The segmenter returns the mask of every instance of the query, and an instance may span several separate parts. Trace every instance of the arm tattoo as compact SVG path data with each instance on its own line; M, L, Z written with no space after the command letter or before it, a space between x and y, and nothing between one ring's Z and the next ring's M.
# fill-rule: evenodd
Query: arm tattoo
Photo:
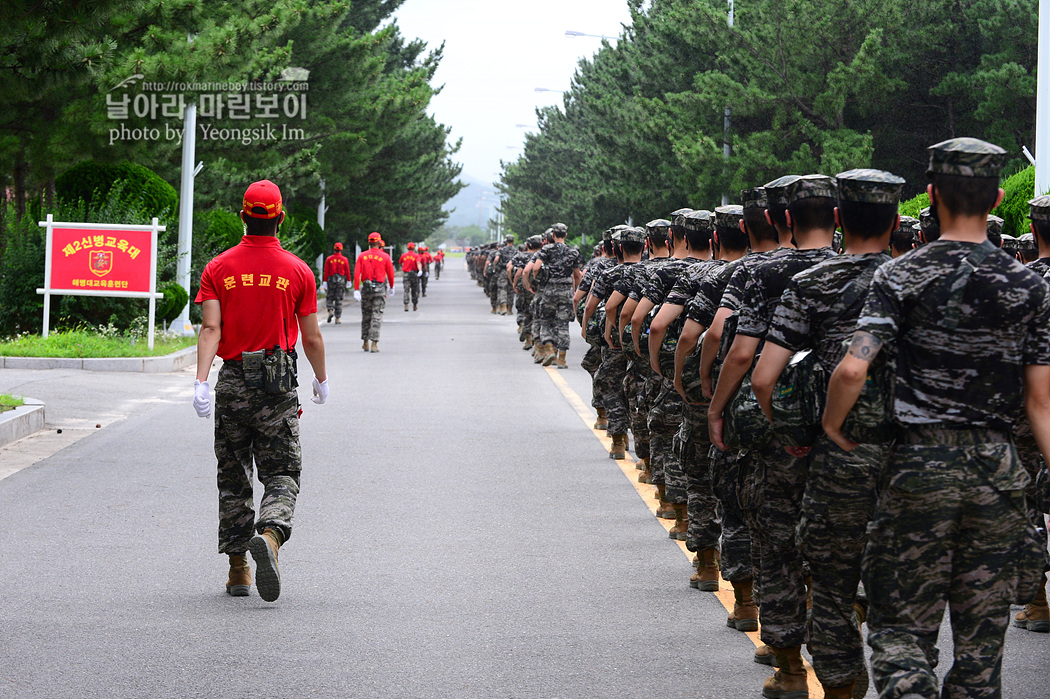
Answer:
M875 336L870 333L863 331L857 331L854 335L848 351L849 355L869 363L874 360L883 343Z

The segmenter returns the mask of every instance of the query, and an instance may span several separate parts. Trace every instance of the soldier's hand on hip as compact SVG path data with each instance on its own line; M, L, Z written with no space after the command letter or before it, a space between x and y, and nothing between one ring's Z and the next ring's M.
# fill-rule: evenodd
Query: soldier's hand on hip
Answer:
M211 411L210 387L207 381L203 382L195 379L193 406L199 417L206 418L210 415Z
M320 383L315 376L313 379L312 388L313 395L311 401L317 404L324 404L329 396L329 388L327 379Z

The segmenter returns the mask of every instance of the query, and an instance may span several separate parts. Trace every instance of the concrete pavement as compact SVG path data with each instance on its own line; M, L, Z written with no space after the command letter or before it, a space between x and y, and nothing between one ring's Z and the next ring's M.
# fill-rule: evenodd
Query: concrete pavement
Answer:
M324 407L309 402L309 364L300 364L304 469L293 537L281 551L284 590L276 603L224 595L225 558L216 554L216 492L210 421L197 418L191 407L193 371L131 375L62 370L0 370L0 391L27 393L48 403L49 436L79 430L86 435L0 481L5 540L0 560L0 658L0 697L613 697L757 697L769 669L749 661L754 647L747 635L725 628L725 609L713 595L688 588L689 563L556 383L519 348L512 320L489 314L487 301L456 259L448 261L441 281L432 281L418 312L402 312L399 295L389 301L378 355L361 352L357 306L349 306L341 326L324 324L332 396ZM1008 634L1004 697L1046 697L1048 637L1013 629ZM579 365L583 342L575 338L563 383L589 405L589 379Z

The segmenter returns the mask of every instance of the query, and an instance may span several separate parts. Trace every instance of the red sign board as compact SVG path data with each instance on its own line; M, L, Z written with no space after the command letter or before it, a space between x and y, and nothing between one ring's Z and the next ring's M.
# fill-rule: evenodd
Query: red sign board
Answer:
M151 293L151 230L121 230L62 228L55 227L52 231L50 291L54 292L69 291L114 291L144 293Z

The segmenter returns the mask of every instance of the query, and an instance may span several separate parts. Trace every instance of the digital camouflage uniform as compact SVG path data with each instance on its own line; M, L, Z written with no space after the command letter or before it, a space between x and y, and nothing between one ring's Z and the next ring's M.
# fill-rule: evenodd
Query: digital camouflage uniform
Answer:
M579 252L558 240L537 252L537 258L543 262L542 272L546 272L547 278L542 291L538 293L537 309L542 320L541 331L538 338L541 343L552 344L557 351L567 351L570 345L569 334L569 326L575 314L572 302L573 290L573 273L580 268L582 261Z
M413 271L411 272L403 272L403 284L404 290L403 297L403 301L406 306L411 302L413 305L418 304L420 292L419 277L418 272Z
M755 485L755 528L752 534L759 539L760 557L760 582L762 591L761 624L761 641L774 648L790 648L804 644L806 635L806 597L802 557L798 548L795 535L810 456L797 458L788 454L775 438L754 451ZM778 301L793 275L835 255L830 246L816 249L798 250L780 247L752 269L746 286L736 335L764 339ZM814 175L801 178L790 187L789 201L810 197L836 198L835 180L825 176Z
M647 392L649 383L653 381L655 376L647 362L628 357L623 386L628 405L628 411L632 434L634 439L634 451L638 459L651 459L650 436L648 428L648 413L652 406ZM638 300L641 296L641 289L647 267L657 260L650 259L631 265L625 273L615 289L625 297L624 304L629 299ZM624 341L627 342L627 334L624 332ZM650 481L654 483L663 481Z
M876 687L885 698L911 692L926 697L1000 697L1002 653L1011 602L1035 589L1019 589L1019 573L1028 572L1021 558L1030 525L1025 515L1023 490L1028 480L1011 440L1014 419L1021 409L1024 365L1050 363L1050 292L1038 276L1000 250L993 250L975 269L963 261L977 245L940 239L882 266L876 274L857 328L885 343L896 342L897 356L894 415L900 429L887 466L869 535L863 578L870 605L868 621ZM932 173L996 178L1006 157L1002 149L975 139L955 139L930 147ZM955 662L946 673L942 693L937 686L935 645L946 603L950 608ZM945 303L949 284L961 291L961 303Z
M526 315L526 297L527 293L522 282L518 281L516 285L511 289L515 299L514 308L516 315L516 322L524 328ZM531 258L531 253L526 250L522 250L515 253L510 262L512 269L512 275L516 276L518 272L522 271ZM529 300L531 300L531 294L528 294ZM524 337L525 330L521 333Z
M300 483L301 455L299 440L298 398L295 390L280 395L245 386L242 362L225 361L220 369L215 389L215 454L217 458L217 481L219 493L219 553L244 554L254 533L268 528L280 531L286 543L291 536L293 514ZM259 479L265 489L256 521L253 497L253 460Z
M380 334L387 296L387 284L380 282L362 281L360 285L362 321L362 340L378 342Z
M517 249L512 243L509 243L498 249L494 262L495 268L492 273L496 275L497 299L496 297L497 305L506 305L509 310L513 302L513 296L514 292L506 271L507 266L518 253Z
M843 687L854 681L864 669L862 639L854 617L866 531L875 503L878 482L888 451L888 444L864 444L848 454L823 436L815 445L801 506L798 536L801 553L811 566L813 607L809 646L818 680L826 687ZM885 253L837 256L793 276L774 314L766 340L795 352L814 348L824 372L812 378L825 393L827 379L844 354L843 343L851 338L864 301L863 294L847 308L842 308L842 298L855 283L867 283L870 279L859 280L866 271L891 259ZM873 182L870 189L883 192L887 203L896 203L903 180L884 173L887 185L881 188ZM844 183L840 174L840 198L853 197ZM877 171L864 171L863 177L878 178Z
M343 301L345 294L347 283L347 278L340 274L331 274L327 280L327 289L325 297L325 302L326 310L330 313L334 313L335 318L341 318L343 307Z
M617 263L614 258L594 257L584 266L582 279L578 289L583 291L583 299L585 300L597 275L609 269ZM601 362L601 346L588 344L588 348L581 362L581 366L591 375L592 381ZM602 407L597 401L597 394L592 385L592 407Z

